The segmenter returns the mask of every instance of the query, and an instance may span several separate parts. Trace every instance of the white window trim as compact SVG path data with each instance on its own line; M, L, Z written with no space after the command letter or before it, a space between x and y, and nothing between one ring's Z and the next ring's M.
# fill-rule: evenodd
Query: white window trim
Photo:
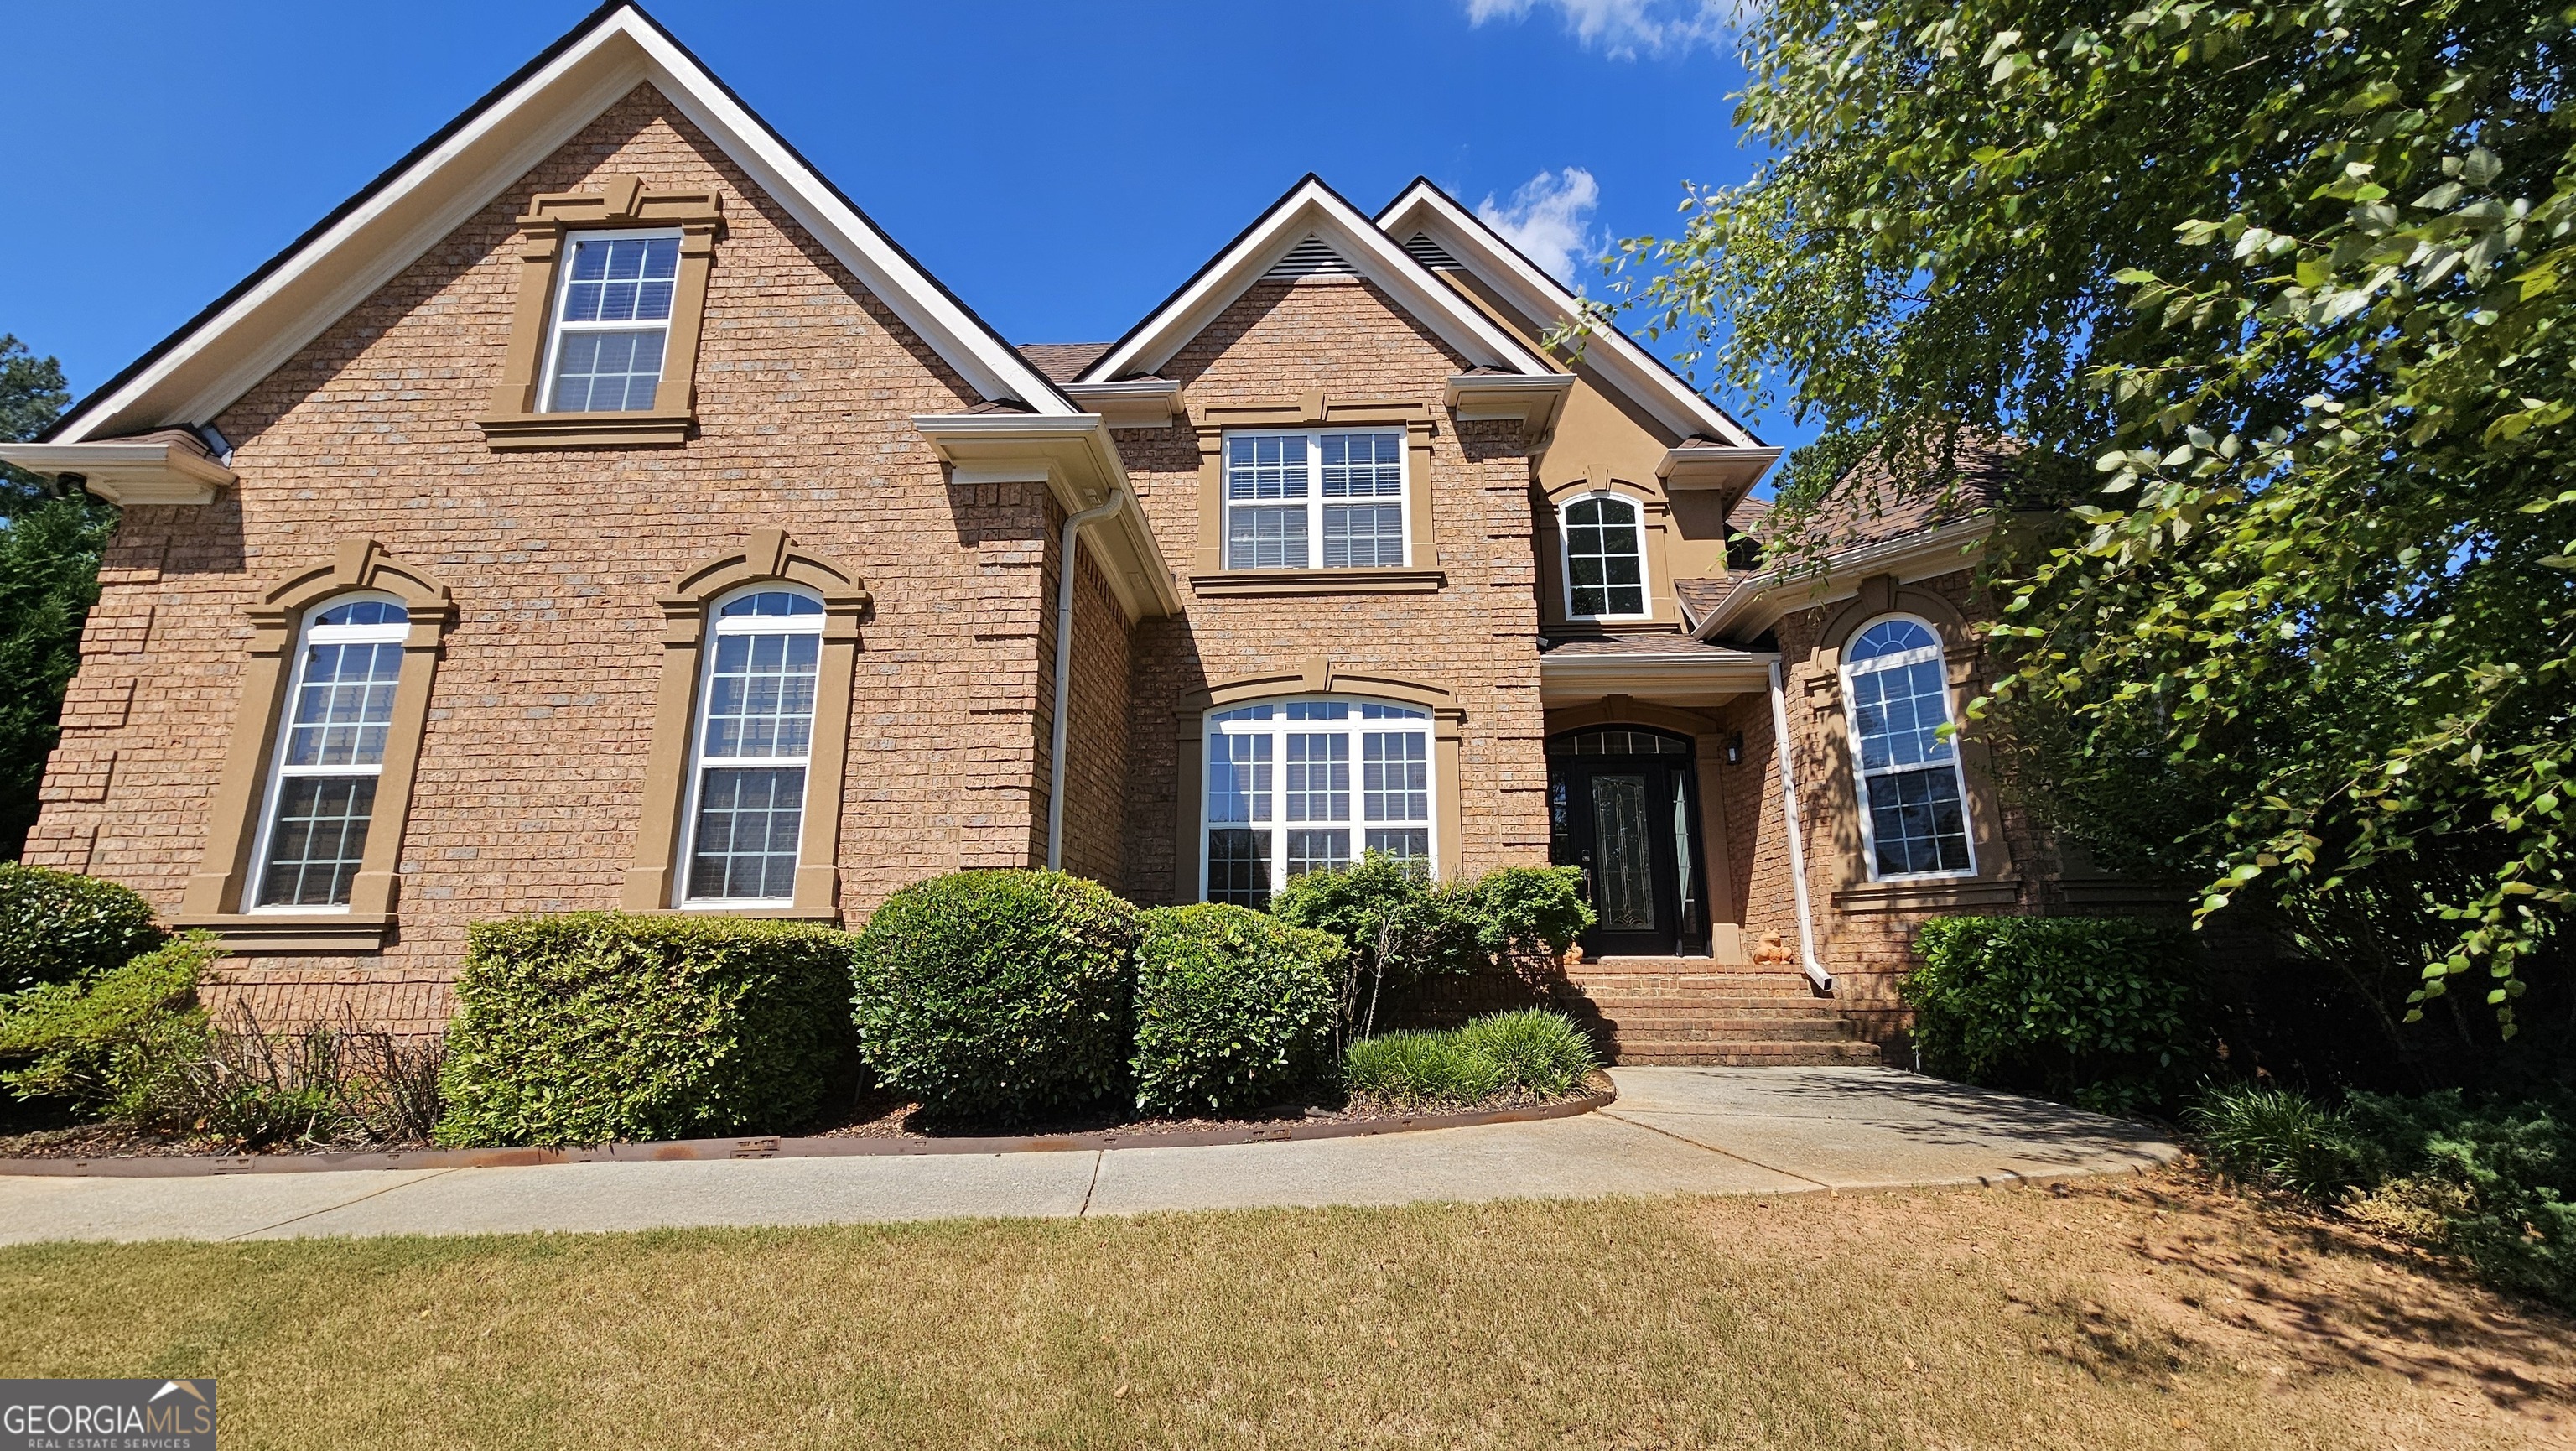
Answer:
M564 317L573 280L573 259L582 240L624 240L683 239L684 231L675 227L642 229L600 229L567 232L561 240L554 296L550 304L540 383L535 400L538 413L557 413L553 401L560 360L567 335L573 332L633 332L657 325L663 334L662 378L667 378L671 364L669 346L672 318L668 315L656 323L644 320L616 322L574 323ZM673 312L678 309L678 283L675 278Z
M1288 882L1285 834L1293 826L1331 828L1329 824L1287 822L1285 806L1287 765L1284 743L1273 750L1272 819L1266 823L1214 823L1209 820L1210 777L1216 753L1209 743L1221 733L1218 716L1256 706L1271 706L1275 715L1264 724L1275 741L1294 729L1310 733L1339 726L1353 736L1351 816L1343 826L1353 834L1351 861L1355 866L1365 854L1365 834L1371 825L1364 818L1364 749L1356 738L1365 732L1418 731L1425 743L1425 819L1420 822L1378 823L1380 829L1424 830L1429 847L1424 869L1438 881L1447 850L1439 825L1442 810L1437 719L1428 707L1398 701L1346 694L1308 694L1235 702L1208 710L1202 717L1200 767L1196 788L1199 871L1195 901L1207 902L1212 863L1208 834L1216 828L1267 830L1272 836L1270 892L1275 896ZM1348 722L1288 721L1284 709L1295 703L1343 702L1356 708ZM1374 705L1411 712L1407 717L1369 721L1356 714L1360 705Z
M1557 508L1557 529L1562 592L1561 605L1569 622L1598 622L1648 620L1654 615L1655 596L1646 546L1645 508L1638 499L1610 490L1594 490L1560 501ZM1634 613L1584 614L1574 609L1574 583L1572 579L1572 543L1568 514L1575 504L1591 500L1611 500L1628 506L1635 518L1641 609Z
M1892 620L1904 620L1925 629L1935 641L1931 647L1878 657L1855 665L1846 658L1838 667L1845 710L1845 732L1851 757L1865 869L1872 882L1911 882L1970 879L1977 876L1977 849L1972 799L1954 729L1948 761L1957 789L1969 866L1960 870L1889 874L1880 872L1874 837L1874 818L1869 799L1869 781L1875 777L1927 770L1927 765L1892 766L1873 772L1865 767L1857 715L1855 676L1928 660L1942 665L1942 694L1946 723L1956 728L1959 710L1949 683L1941 630L1930 621L1913 614L1897 612L1870 617L1846 636L1845 651L1871 628Z
M1220 568L1225 571L1302 568L1309 571L1412 567L1412 439L1403 427L1376 426L1300 429L1259 428L1227 431L1221 438L1218 477L1220 504L1217 547ZM1310 563L1304 566L1237 566L1233 564L1231 519L1238 505L1254 508L1283 508L1293 500L1235 500L1231 493L1231 445L1237 438L1303 437L1307 441L1308 491L1305 499ZM1328 504L1371 503L1381 506L1391 503L1398 507L1403 559L1396 565L1333 566L1321 563L1324 547L1324 506ZM1390 436L1398 439L1398 488L1394 495L1358 500L1325 500L1322 491L1322 440L1330 436Z
M360 602L380 602L406 609L401 599L383 592L367 591L336 595L308 609L298 624L287 688L278 712L277 733L251 858L252 876L246 886L247 914L348 914L352 904L267 904L264 895L279 803L288 778L359 776L382 778L382 759L370 765L290 767L286 761L293 741L293 725L314 644L403 644L410 630L408 619L369 625L318 625L312 622L325 612ZM368 829L372 841L372 811Z
M806 814L810 810L813 779L811 729L805 754L795 757L724 757L711 762L704 754L716 656L715 641L721 635L823 634L828 615L820 610L809 615L723 617L722 610L733 602L763 593L786 593L824 604L812 590L777 580L764 580L729 592L709 604L690 728L680 847L674 873L674 905L684 911L715 911L793 907L794 895L757 898L701 898L689 896L699 819L699 804L704 775L710 764L730 769L802 768L806 787L799 801L800 870L803 866L801 837ZM816 721L822 715L817 697Z

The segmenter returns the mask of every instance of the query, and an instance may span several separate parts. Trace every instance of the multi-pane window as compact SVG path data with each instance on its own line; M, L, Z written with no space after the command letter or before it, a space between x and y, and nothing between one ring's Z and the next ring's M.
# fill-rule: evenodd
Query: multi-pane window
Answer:
M699 719L693 737L692 794L684 889L685 903L787 902L793 899L816 705L824 613L820 601L800 591L766 587L735 596L716 611L711 628Z
M1566 506L1563 518L1570 617L1587 619L1644 616L1647 610L1638 508L1631 500L1603 495L1584 497Z
M1401 567L1406 563L1405 434L1399 430L1232 434L1226 438L1224 472L1226 568L1239 569Z
M1845 682L1860 783L1863 831L1874 878L1970 874L1973 858L1964 807L1964 787L1954 739L1941 729L1951 722L1948 686L1939 638L1926 624L1905 617L1888 617L1868 625L1844 651Z
M387 742L408 627L407 612L399 602L377 597L342 597L310 613L300 633L257 859L261 862L253 909L304 910L347 906L364 852Z
M1343 868L1371 849L1432 867L1430 717L1421 709L1373 701L1311 697L1232 708L1209 717L1206 741L1205 823L1206 899L1263 908L1285 880L1309 871Z
M552 325L552 343L543 393L547 412L639 411L652 409L662 373L678 274L680 234L628 232L572 236Z

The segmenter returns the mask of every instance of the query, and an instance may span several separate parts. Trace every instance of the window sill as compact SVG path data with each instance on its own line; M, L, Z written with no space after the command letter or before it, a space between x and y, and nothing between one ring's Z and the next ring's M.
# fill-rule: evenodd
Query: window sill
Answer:
M690 412L667 413L648 411L607 413L495 414L478 419L489 448L499 451L576 446L625 446L678 444L686 442L695 419Z
M392 937L396 918L391 914L317 913L254 913L177 917L172 924L182 929L212 932L228 950L239 953L374 953L382 951Z
M2019 902L2022 884L2016 875L1999 878L1869 883L1843 888L1832 894L1832 905L1838 910L1855 914L1892 913L2012 905Z
M1447 577L1442 569L1381 568L1229 570L1191 574L1188 579L1193 592L1201 598L1376 593L1434 593L1445 587Z

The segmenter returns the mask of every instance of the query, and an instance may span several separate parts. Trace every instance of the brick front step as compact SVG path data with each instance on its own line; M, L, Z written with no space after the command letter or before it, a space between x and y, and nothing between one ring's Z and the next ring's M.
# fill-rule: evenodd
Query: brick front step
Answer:
M1836 1002L1816 995L1803 974L1785 965L1718 964L1706 959L1612 957L1570 965L1561 997L1566 1008L1591 1031L1613 1063L1630 1065L1803 1066L1877 1062L1878 1046L1858 1039Z
M1626 1066L1804 1067L1880 1063L1879 1045L1867 1042L1847 1041L1834 1043L1761 1045L1738 1045L1721 1048L1698 1046L1666 1048L1654 1047L1621 1050L1617 1062Z

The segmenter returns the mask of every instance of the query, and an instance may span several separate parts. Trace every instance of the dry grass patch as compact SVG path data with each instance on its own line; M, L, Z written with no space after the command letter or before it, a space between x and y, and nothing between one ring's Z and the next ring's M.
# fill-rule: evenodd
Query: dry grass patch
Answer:
M0 1375L218 1375L233 1446L1151 1446L2406 1447L2514 1447L2576 1441L2576 1326L2486 1294L2405 1251L2167 1177L2062 1190L1788 1199L1689 1199L622 1235L0 1249Z

